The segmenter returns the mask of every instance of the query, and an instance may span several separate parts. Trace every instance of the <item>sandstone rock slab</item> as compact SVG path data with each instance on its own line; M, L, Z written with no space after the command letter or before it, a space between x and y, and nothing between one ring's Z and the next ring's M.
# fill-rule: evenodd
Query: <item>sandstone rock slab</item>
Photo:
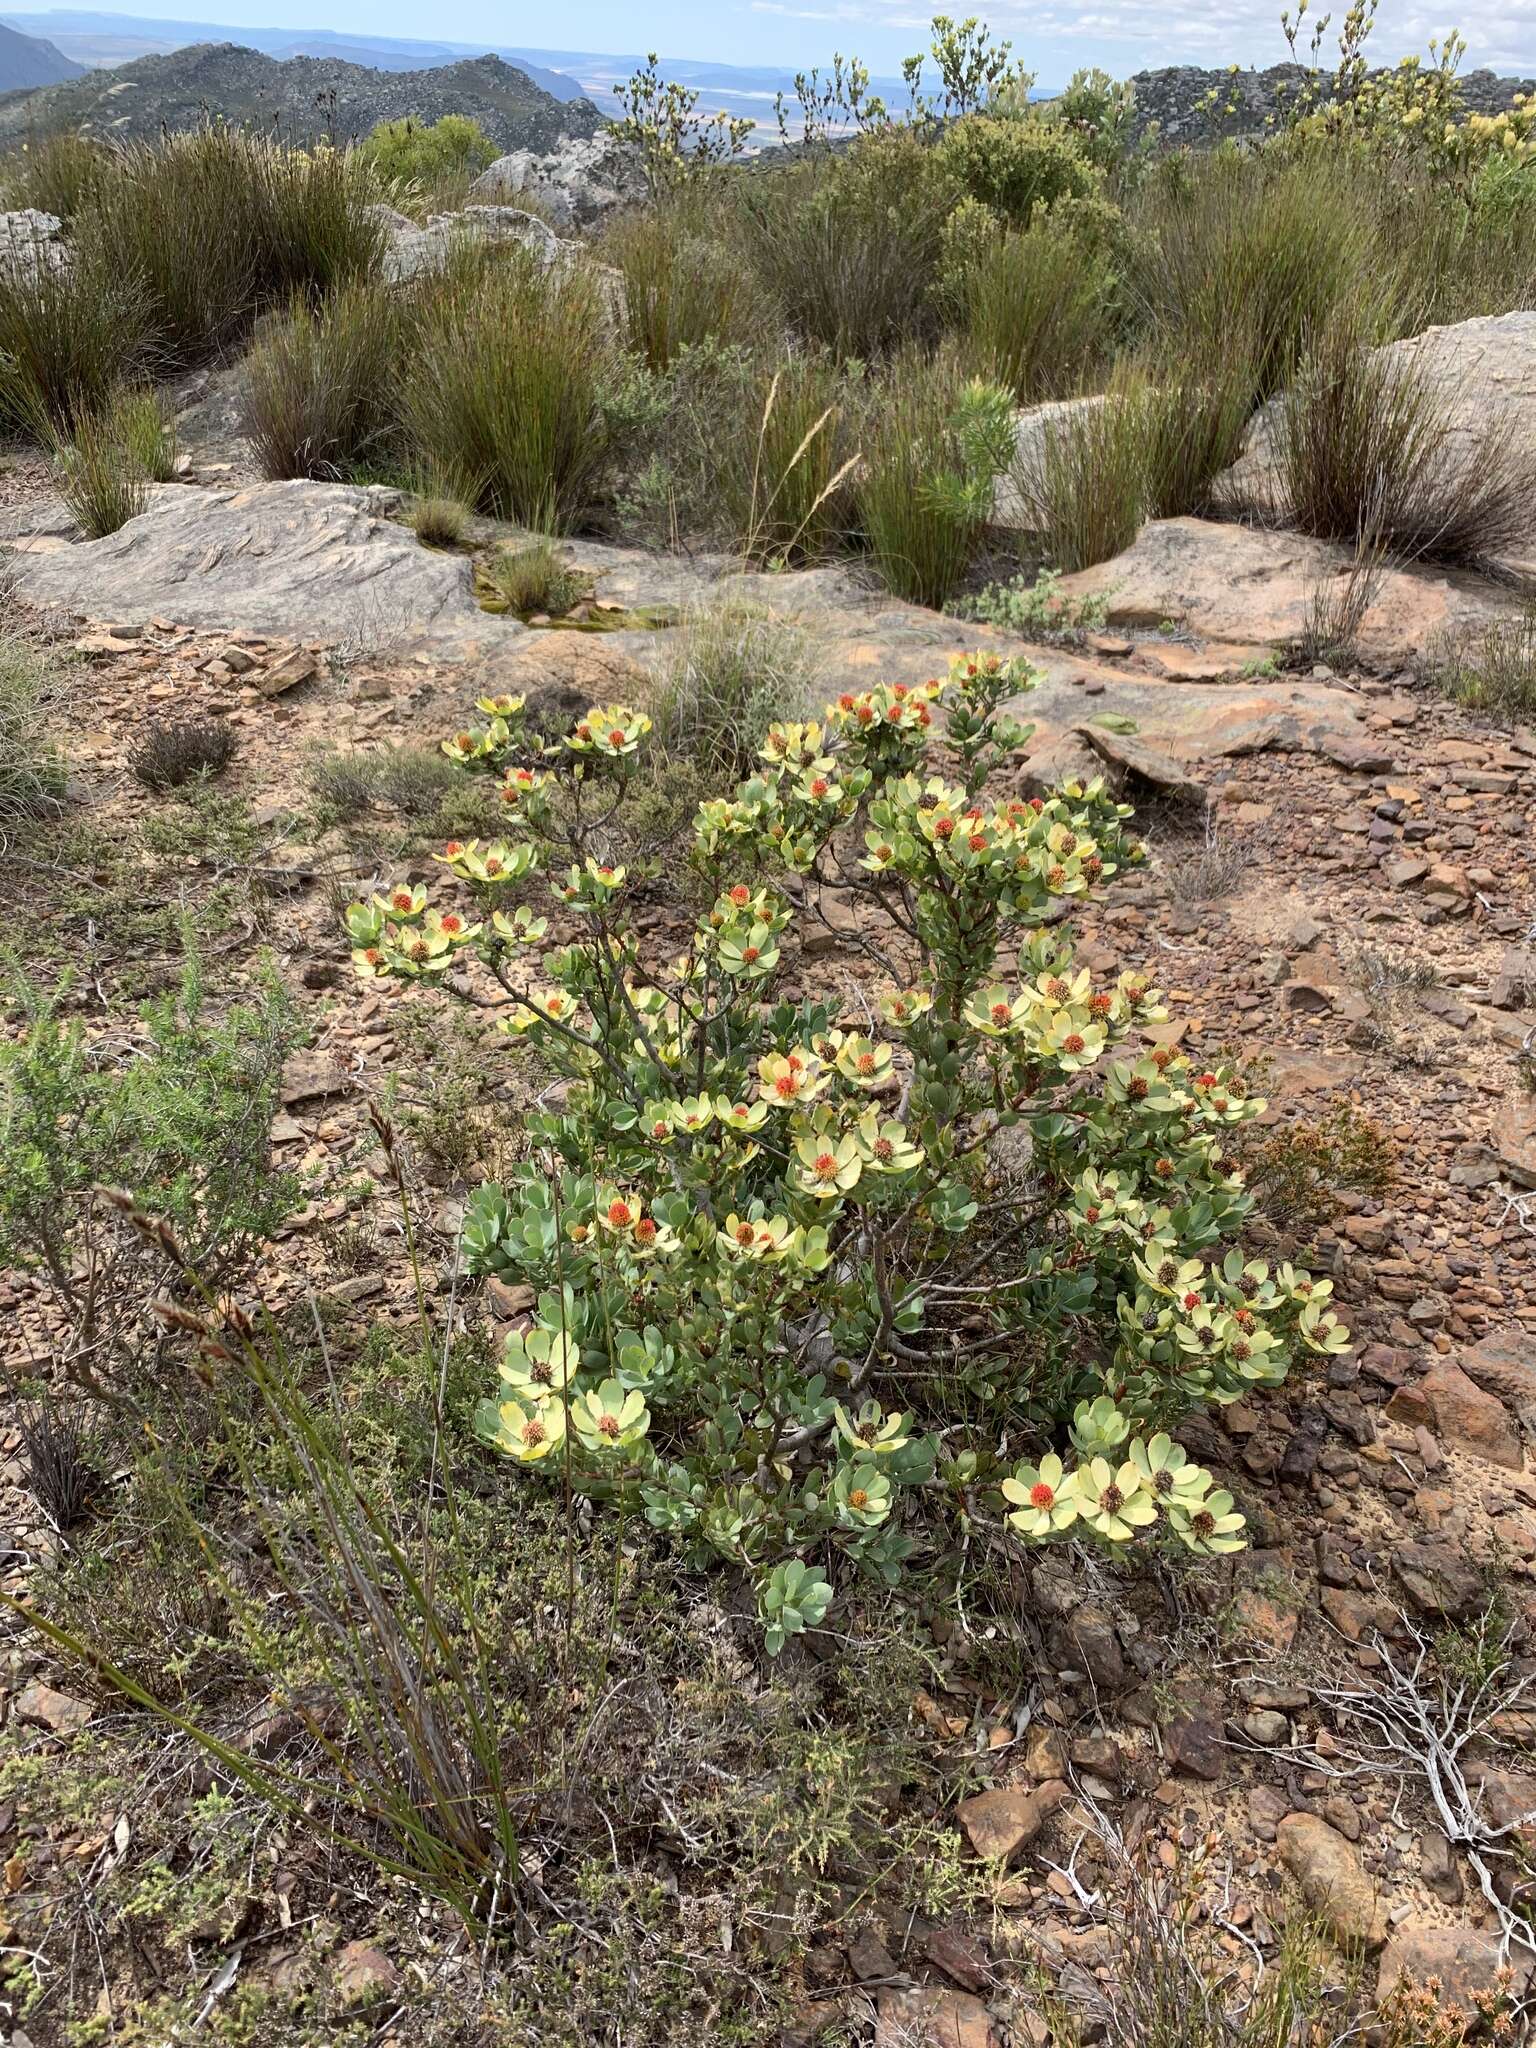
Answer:
M1513 1950L1506 1959L1496 1938L1473 1927L1436 1925L1412 1920L1397 1928L1383 1951L1379 1967L1378 1996L1383 1997L1402 1981L1420 1987L1433 1978L1440 1984L1442 2001L1471 2016L1477 1996L1494 1992L1506 1960L1512 1975L1511 1989L1517 1996L1531 1981L1533 1960L1530 1950Z
M509 639L521 628L482 613L475 600L467 560L423 548L409 529L384 516L398 503L396 494L378 488L286 480L224 490L168 485L153 488L147 510L104 538L44 553L17 554L17 591L29 601L112 623L143 624L157 616L196 626L248 631L279 638L372 646L444 645L455 640Z
M1185 517L1149 522L1128 549L1108 561L1061 579L1064 596L1105 598L1110 625L1151 630L1170 619L1214 645L1284 645L1302 638L1317 591L1341 592L1354 565L1352 550L1292 532ZM1358 644L1365 659L1397 663L1419 658L1442 634L1466 632L1520 612L1517 596L1467 572L1422 567L1384 569L1361 625Z

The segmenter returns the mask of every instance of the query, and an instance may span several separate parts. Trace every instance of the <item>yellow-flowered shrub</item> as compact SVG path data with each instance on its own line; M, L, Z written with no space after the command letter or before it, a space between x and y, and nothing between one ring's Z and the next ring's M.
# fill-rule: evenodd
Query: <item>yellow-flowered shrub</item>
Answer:
M529 1117L530 1156L471 1202L463 1239L470 1268L534 1288L532 1327L513 1336L478 1422L485 1442L539 1474L644 1515L698 1563L727 1558L753 1575L770 1650L826 1613L838 1559L893 1584L913 1554L948 1555L957 1525L987 1525L998 1542L1167 1543L1203 1555L1241 1546L1241 1513L1168 1434L1183 1412L1279 1383L1297 1350L1330 1353L1347 1344L1323 1281L1246 1260L1236 1241L1250 1202L1228 1135L1263 1109L1225 1064L1202 1070L1162 1039L1159 995L1142 972L1102 978L1073 960L1069 913L1139 855L1122 805L1097 780L1029 799L989 789L1027 736L1007 707L1037 679L1025 663L983 654L953 662L947 680L843 693L818 720L773 728L753 777L698 810L692 852L708 905L669 958L643 951L633 908L655 870L614 839L649 722L624 705L596 707L557 745L530 741L515 699L483 700L489 723L454 736L450 754L499 783L509 822L504 841L446 847L441 863L461 889L447 908L401 884L348 913L360 973L426 977L495 1009L502 1031L566 1078L561 1107ZM867 959L884 990L849 1008L826 973L796 1002L777 992L801 935L821 930Z

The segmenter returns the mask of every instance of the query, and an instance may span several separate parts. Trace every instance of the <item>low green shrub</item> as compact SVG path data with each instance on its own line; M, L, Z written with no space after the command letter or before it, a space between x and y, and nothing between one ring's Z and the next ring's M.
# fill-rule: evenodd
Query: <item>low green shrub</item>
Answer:
M475 956L504 992L503 1030L566 1079L559 1107L529 1115L530 1157L470 1202L462 1245L470 1269L535 1291L533 1320L506 1343L498 1386L477 1413L483 1439L538 1480L577 1490L672 1537L693 1566L724 1559L751 1572L769 1653L829 1614L839 1565L893 1585L917 1557L954 1560L953 1513L997 1543L1165 1541L1200 1555L1241 1546L1242 1516L1166 1433L1189 1409L1280 1383L1294 1354L1345 1348L1328 1281L1246 1260L1236 1240L1252 1199L1229 1163L1231 1134L1263 1111L1225 1065L1204 1069L1143 1035L1163 1012L1146 977L1133 971L1102 987L1075 962L1061 913L1138 854L1119 806L1098 782L1028 802L987 796L987 782L1027 737L1002 708L1037 679L1025 663L958 657L947 682L844 693L820 720L773 727L737 796L701 804L692 849L706 908L680 957L669 933L665 967L645 959L630 908L652 872L616 859L610 820L639 786L650 719L625 705L595 705L561 743L532 747L516 699L444 742L446 755L502 786L515 837L447 846L442 861L473 907L400 882L346 913L358 974L464 987L454 964ZM807 930L864 950L888 979L867 1032L837 1024L837 1002L775 989L782 968L804 983L794 910ZM578 937L553 951L538 901L552 882ZM1028 1170L1010 1169L993 1144L1015 1122L1029 1137ZM927 741L943 709L950 779L931 774Z
M862 424L861 389L827 357L797 355L764 368L739 421L717 450L719 486L735 540L749 557L781 560L823 560L847 539Z
M1007 470L1014 453L1013 407L1010 392L979 379L963 380L950 357L914 352L895 360L870 401L856 492L857 517L876 570L889 589L912 602L941 608L966 575L991 514L997 478Z
M61 810L65 786L65 766L47 730L53 713L63 707L64 679L58 659L36 642L10 629L0 631L0 830L56 815Z
M402 376L401 409L410 440L419 457L451 475L476 479L480 508L533 530L562 532L585 516L610 455L602 398L614 367L599 280L589 270L545 271L520 248L510 247L485 260L451 265L426 299Z
M1105 624L1108 606L1107 594L1099 593L1077 598L1060 591L1061 571L1043 567L1032 582L1020 576L1007 584L989 584L960 607L964 616L1011 631L1053 641L1070 641Z
M532 614L562 615L591 591L590 579L572 570L558 546L548 540L523 548L498 548L482 565L482 574L506 611L521 616Z
M429 124L410 116L379 122L357 148L356 155L386 183L406 185L438 198L459 191L498 157L497 146L472 118L450 113Z
M41 1275L64 1329L55 1356L71 1385L96 1397L136 1406L154 1382L160 1349L147 1319L149 1304L182 1258L193 1261L213 1288L232 1283L243 1273L257 1245L299 1206L297 1182L271 1165L269 1134L283 1061L297 1039L292 1010L274 978L252 1002L211 1017L197 959L189 953L179 985L141 1011L142 1041L127 1060L111 1042L94 1042L82 1024L64 1022L58 1003L16 975L10 996L21 1012L21 1034L0 1046L0 1262ZM151 1203L179 1248L174 1255L153 1232L143 1233L97 1191L104 1184Z
M423 545L442 550L456 550L464 546L471 516L470 508L462 495L430 486L414 494L409 515L412 528Z
M129 757L129 766L137 781L153 792L164 794L194 782L204 782L221 773L233 757L238 742L234 729L224 720L208 718L161 722L150 726Z
M769 728L777 721L798 719L812 708L820 663L812 636L760 606L734 599L689 612L667 638L652 712L655 742L664 755L683 756L709 784L748 775Z
M623 214L605 231L601 253L621 274L629 341L654 371L667 371L684 349L710 343L722 346L751 343L772 314L742 250L731 242L728 221L705 209L687 186L667 201L648 209Z
M1031 225L1039 210L1048 210L1060 201L1095 197L1103 186L1102 172L1088 159L1068 123L1034 118L997 118L980 115L951 124L933 151L938 167L959 193L986 208L1002 224L1021 229Z
M147 508L149 480L125 434L115 406L97 414L81 414L67 437L54 438L52 468L60 497L89 540L101 538L116 531Z
M89 206L111 173L112 155L107 145L76 133L66 131L27 140L0 161L0 184L7 209L34 209L54 215L67 224Z
M1218 508L1223 477L1241 453L1252 420L1258 386L1253 353L1246 339L1241 316L1235 317L1222 355L1205 363L1170 357L1148 359L1133 405L1142 443L1148 515L1154 517L1209 516Z
M75 237L80 250L142 294L159 357L169 367L206 361L242 334L261 311L301 294L310 299L379 272L385 230L373 210L375 191L371 176L351 155L322 147L307 152L289 149L230 128L212 126L115 151L111 172L79 217Z
M1386 296L1378 233L1377 180L1336 151L1216 151L1197 157L1174 157L1147 180L1132 210L1128 288L1142 323L1166 356L1203 365L1220 362L1236 320L1251 351L1257 399L1266 398L1289 382L1309 333L1345 303L1380 310Z
M1513 718L1528 718L1536 708L1536 601L1528 601L1517 615L1492 622L1458 642L1437 664L1436 674L1442 688L1467 707Z
M941 266L944 224L959 195L937 166L935 154L910 132L897 130L864 137L838 156L806 161L742 181L738 199L746 251L762 283L795 333L842 359L870 359L938 331L937 287Z
M395 385L407 328L399 303L381 288L360 283L334 293L315 306L301 296L263 322L247 360L241 406L242 427L265 477L339 479L390 449L398 435Z

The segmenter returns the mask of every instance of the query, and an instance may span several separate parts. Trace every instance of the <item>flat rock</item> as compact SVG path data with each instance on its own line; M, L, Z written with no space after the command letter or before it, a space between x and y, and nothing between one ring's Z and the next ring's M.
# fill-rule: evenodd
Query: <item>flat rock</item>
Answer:
M15 555L17 589L28 600L92 618L140 626L161 615L187 625L247 631L290 640L356 644L360 649L427 645L468 656L474 646L510 639L523 629L483 613L475 601L467 559L423 548L408 528L384 516L398 504L397 494L376 488L293 480L219 490L170 485L153 487L147 509L110 536L48 553Z
M1373 1881L1368 1875L1354 1846L1340 1833L1315 1814L1295 1813L1278 1822L1276 1842L1280 1859L1295 1880L1308 1906L1327 1923L1336 1938L1346 1944L1377 1948L1386 1939L1387 1921Z
M12 1700L11 1711L17 1721L62 1735L75 1734L91 1720L94 1712L92 1705L57 1690L40 1681L34 1681L23 1688Z
M1353 568L1352 550L1288 531L1185 517L1148 522L1132 545L1113 559L1061 579L1063 596L1104 598L1108 624L1128 628L1155 628L1170 619L1207 643L1248 648L1257 643L1280 646L1300 640L1318 590L1341 589ZM1520 614L1519 598L1467 572L1424 568L1384 570L1358 635L1361 655L1374 661L1400 663L1419 658L1438 633L1460 632Z
M874 2048L1001 2048L1002 2037L982 2000L969 1993L928 1987L884 1988L878 1996Z
M1433 1978L1439 1981L1443 2001L1471 2015L1477 1995L1495 1991L1505 1958L1496 1939L1482 1931L1464 1926L1444 1926L1409 1920L1395 1930L1381 1955L1378 1979L1378 1996L1383 1997L1403 1980L1420 1987ZM1511 1991L1517 1995L1529 1984L1534 1970L1531 1951L1516 1949L1506 1958L1512 1974Z
M1141 782L1181 802L1204 805L1209 798L1205 785L1195 778L1173 757L1136 736L1111 731L1090 722L1078 728L1079 734L1102 759L1134 782Z
M1426 1424L1444 1441L1508 1469L1521 1470L1523 1459L1518 1429L1500 1398L1486 1390L1450 1359L1441 1359L1415 1384L1399 1389L1387 1406L1388 1416L1414 1425Z
M1462 1353L1463 1372L1481 1389L1518 1414L1536 1405L1536 1336L1522 1331L1493 1332Z

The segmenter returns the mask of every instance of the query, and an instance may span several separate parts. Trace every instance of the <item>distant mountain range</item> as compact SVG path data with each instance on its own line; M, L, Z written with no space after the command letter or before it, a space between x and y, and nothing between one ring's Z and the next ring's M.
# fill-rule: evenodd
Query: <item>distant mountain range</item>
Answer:
M13 92L0 103L0 143L61 129L120 139L144 139L195 126L210 116L302 143L326 134L338 140L365 135L380 121L412 115L427 122L452 112L473 117L500 151L552 149L562 136L592 136L604 118L584 96L557 100L523 71L489 55L416 70L384 70L335 58L304 55L285 60L226 42L206 43L89 71L31 92Z
M0 24L0 92L35 89L79 76L85 66L65 55L51 42Z
M521 70L555 99L589 98L609 117L620 112L614 90L646 61L642 56L395 38L379 35L285 28L251 28L211 22L187 22L83 10L56 9L43 12L5 14L4 19L30 36L46 36L65 57L87 67L119 66L138 57L167 54L195 43L236 43L282 60L303 57L336 59L385 71L427 70L488 53ZM774 128L773 103L777 92L794 102L793 69L743 67L683 58L663 58L660 68L665 77L699 90L704 107L756 119ZM894 108L907 105L907 89L899 78L872 80L871 88Z

